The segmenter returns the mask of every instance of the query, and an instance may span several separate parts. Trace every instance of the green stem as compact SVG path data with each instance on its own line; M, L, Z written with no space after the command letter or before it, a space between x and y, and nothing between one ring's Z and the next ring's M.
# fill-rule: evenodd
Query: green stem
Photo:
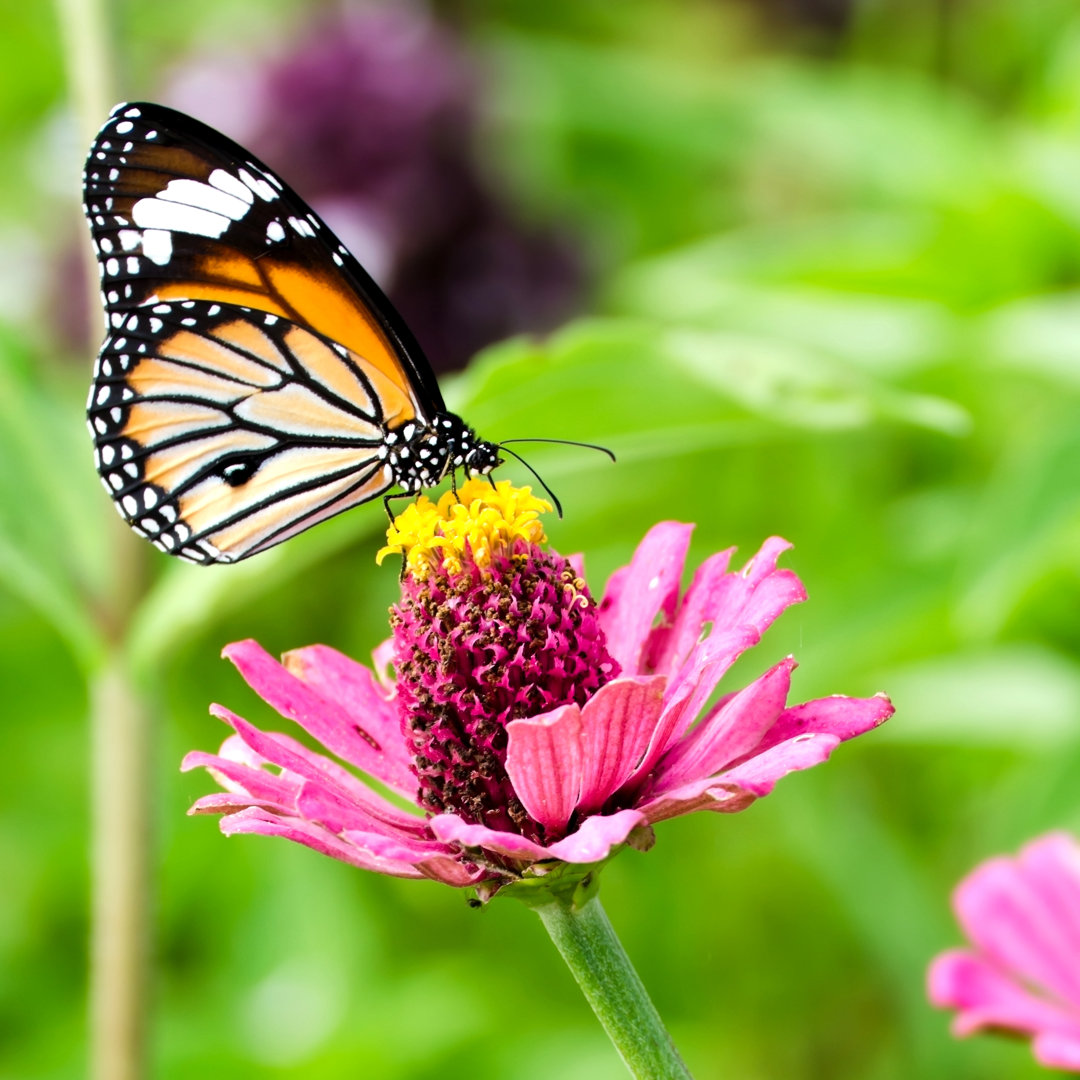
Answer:
M691 1077L614 930L598 898L594 895L578 908L569 897L554 897L535 908L593 1010L633 1076L650 1080Z
M148 713L120 659L114 657L91 681L93 870L90 957L90 1080L138 1080L147 1075L146 1046L149 979L150 893L150 726Z
M111 566L119 570L100 612L103 635L112 639L109 655L90 679L92 842L92 904L89 991L89 1075L92 1080L140 1080L147 1075L150 912L151 729L149 712L124 659L122 643L143 586L141 552L135 550L130 534L111 513L108 519L113 530ZM71 100L83 146L88 146L114 102L113 81L115 65L110 46L111 0L55 0ZM90 311L98 310L98 272L90 244L84 241ZM97 350L99 333L95 319L87 355Z

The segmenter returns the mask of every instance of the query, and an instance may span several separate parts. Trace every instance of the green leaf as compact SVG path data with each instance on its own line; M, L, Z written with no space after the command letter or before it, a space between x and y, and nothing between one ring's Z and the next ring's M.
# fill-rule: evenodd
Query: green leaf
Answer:
M34 605L51 620L83 662L92 662L100 635L92 613L98 603L107 574L102 528L108 508L93 478L92 456L77 407L58 392L49 393L31 380L28 353L12 332L0 327L0 576L10 589Z
M1016 644L946 655L878 672L877 677L887 686L898 713L883 729L881 738L927 745L981 745L1039 749L1074 744L1080 734L1075 721L1080 712L1080 668L1074 660L1033 644Z

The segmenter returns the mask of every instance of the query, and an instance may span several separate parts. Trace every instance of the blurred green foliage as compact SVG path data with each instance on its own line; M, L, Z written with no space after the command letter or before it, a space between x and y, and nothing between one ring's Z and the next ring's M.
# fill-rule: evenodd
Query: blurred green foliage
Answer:
M737 674L753 674L790 650L800 658L795 694L893 692L897 717L737 818L696 817L664 824L649 855L625 854L605 873L605 906L696 1076L722 1078L1020 1078L1038 1075L1025 1046L987 1039L955 1044L922 993L926 960L957 939L947 892L976 861L1050 827L1080 827L1080 577L1080 15L1072 2L854 2L847 27L826 36L780 18L781 5L635 0L626 4L493 2L452 6L488 78L484 152L524 209L574 223L598 272L593 314L545 341L496 346L448 387L451 403L491 439L532 434L600 441L619 452L619 466L560 447L530 454L568 510L550 531L559 549L584 551L595 590L656 519L696 520L695 559L736 542L747 558L769 533L787 536L812 600L785 617ZM183 816L208 779L176 772L186 749L214 747L224 732L205 710L216 699L265 724L273 718L216 654L225 641L254 635L273 651L322 640L362 658L384 635L395 574L373 567L382 509L351 513L239 568L203 571L156 557L127 644L157 711L157 902L155 1075L162 1077L620 1077L621 1067L530 912L504 902L477 913L443 886L377 879L280 842L220 838L211 822ZM0 243L6 324L0 336L0 671L6 775L0 821L0 1075L43 1079L80 1075L84 1051L88 754L85 675L103 646L96 611L120 590L129 564L109 560L113 513L96 485L81 416L88 361L53 344L55 260L75 235L79 151L68 136L56 30L48 5L7 6L0 44ZM272 40L311 16L302 4L204 0L175 7L125 4L117 12L125 96L152 95L168 66L217 41ZM42 289L27 291L18 259L35 260Z

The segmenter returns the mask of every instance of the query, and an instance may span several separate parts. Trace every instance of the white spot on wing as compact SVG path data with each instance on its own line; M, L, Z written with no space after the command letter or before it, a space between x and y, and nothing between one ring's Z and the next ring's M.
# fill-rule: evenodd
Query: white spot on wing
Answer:
M264 179L258 179L245 169L239 169L239 178L248 188L265 201L270 201L278 197L277 191Z
M181 178L169 182L167 186L153 197L159 200L176 203L208 211L239 221L247 211L250 203L218 187L187 178Z
M253 192L236 177L222 169L215 169L208 178L210 185L242 201L247 205L251 205L254 200Z
M152 197L141 199L135 203L132 211L134 222L142 228L184 233L218 239L229 226L231 218L197 207Z
M161 229L146 229L143 238L143 253L150 261L159 266L166 266L172 258L172 235L170 231Z

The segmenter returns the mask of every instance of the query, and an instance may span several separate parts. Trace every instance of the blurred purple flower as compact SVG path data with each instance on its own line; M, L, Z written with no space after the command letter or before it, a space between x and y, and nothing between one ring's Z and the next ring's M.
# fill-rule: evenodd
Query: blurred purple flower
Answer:
M583 287L583 264L573 243L553 230L523 226L483 173L474 152L481 94L472 59L460 40L418 6L343 7L320 17L295 41L261 62L238 60L236 56L191 62L177 71L164 100L222 130L263 158L303 195L383 286L416 335L437 370L462 366L479 348L512 334L551 330L573 312Z
M928 994L934 1006L958 1010L952 1029L959 1037L990 1030L1030 1036L1035 1059L1043 1066L1080 1073L1080 845L1066 833L1050 833L1026 845L1016 857L999 856L982 863L959 884L952 897L956 914L974 950L949 950L933 960L928 977Z

